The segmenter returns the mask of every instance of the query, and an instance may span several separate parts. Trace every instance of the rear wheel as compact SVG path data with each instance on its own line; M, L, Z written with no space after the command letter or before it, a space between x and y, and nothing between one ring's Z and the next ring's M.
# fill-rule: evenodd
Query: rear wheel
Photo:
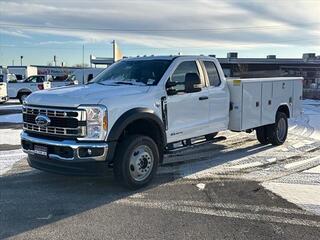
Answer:
M131 189L137 189L146 186L153 178L156 172L158 166L159 160L159 151L157 146L155 142L150 138L146 136L140 135L133 135L128 137L122 142L121 142L117 150L116 156L114 164L114 173L116 180L120 181L121 184Z
M218 132L214 133L213 133L206 135L205 136L206 140L209 141L213 140L216 136L217 136Z
M288 123L287 116L286 114L282 112L278 112L276 116L276 122L273 124L268 126L267 130L268 132L268 138L269 138L271 143L276 146L281 145L286 141L288 130Z
M267 126L263 126L256 128L256 135L259 142L264 145L269 144L270 142L268 138L267 131Z

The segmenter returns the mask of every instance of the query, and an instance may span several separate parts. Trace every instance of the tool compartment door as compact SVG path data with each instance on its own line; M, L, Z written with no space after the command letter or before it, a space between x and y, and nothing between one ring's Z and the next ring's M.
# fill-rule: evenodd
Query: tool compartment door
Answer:
M275 122L275 113L273 97L273 83L271 82L262 82L262 108L261 125L266 125L271 124Z
M275 81L273 84L273 100L277 105L278 106L285 104L289 104L289 109L290 113L292 113L292 109L293 93L293 81L284 80L282 81Z
M254 128L261 125L261 92L262 88L261 86L261 82L247 82L243 83L243 88L242 109L242 130L244 130Z
M296 80L294 81L293 82L293 102L292 117L299 117L302 111L302 94L303 84L302 80Z

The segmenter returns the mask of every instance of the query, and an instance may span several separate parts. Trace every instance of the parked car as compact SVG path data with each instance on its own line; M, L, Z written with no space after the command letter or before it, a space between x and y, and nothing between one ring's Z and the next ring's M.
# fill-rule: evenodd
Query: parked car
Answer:
M71 78L71 76L70 75L67 75L63 76L54 76L48 80L49 81L44 82L44 89L46 89L60 87L73 85L77 85L78 83L79 82L75 79Z
M8 81L8 92L9 98L17 98L22 103L28 95L29 95L33 92L44 89L44 82L48 82L52 79L52 75L33 75L20 82L12 81Z
M57 173L87 174L96 173L109 167L113 168L116 179L129 188L139 188L149 183L155 175L158 165L163 162L164 154L197 144L201 137L204 141L214 141L217 133L226 130L241 132L249 132L256 131L258 141L262 144L282 145L286 140L288 131L288 119L301 115L302 83L303 78L280 78L226 79L219 63L215 58L202 56L169 56L167 57L150 57L130 58L119 61L108 68L87 85L47 90L33 93L27 98L23 107L23 131L21 139L23 149L28 155L28 163L34 168Z

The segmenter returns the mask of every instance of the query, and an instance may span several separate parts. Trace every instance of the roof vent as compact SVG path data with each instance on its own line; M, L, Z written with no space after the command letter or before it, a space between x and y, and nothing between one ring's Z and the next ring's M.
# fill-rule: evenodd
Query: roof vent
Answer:
M238 53L236 52L231 52L227 53L227 58L238 58Z
M304 60L315 59L316 58L316 54L314 53L304 53L302 57Z
M267 59L276 59L276 55L267 55Z

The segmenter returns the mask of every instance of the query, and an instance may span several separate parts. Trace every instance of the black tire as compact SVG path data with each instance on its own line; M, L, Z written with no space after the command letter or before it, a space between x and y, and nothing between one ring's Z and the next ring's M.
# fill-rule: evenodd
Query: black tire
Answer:
M23 104L24 99L29 95L31 94L29 93L23 93L19 94L19 97L18 97L21 104Z
M115 179L121 183L124 187L131 189L138 189L147 185L153 178L156 173L160 158L158 147L154 141L154 140L149 137L141 135L129 135L123 140L117 148L117 150L114 162L114 168L113 168ZM140 164L139 170L137 166L131 163L132 159L136 157L135 153L139 159L134 162L140 161L140 163L143 161L148 161L148 159L145 159L144 155L140 154L138 149L141 148L147 147L148 153L150 157L152 151L153 162L152 166L147 169L148 165L143 168ZM145 179L138 180L134 178L134 174L142 169L143 170L148 170L148 174ZM133 152L137 151L138 153ZM144 159L139 160L141 158ZM140 176L136 176L137 178Z
M270 143L267 132L267 126L262 126L257 128L256 129L256 133L257 139L262 145L266 145Z
M218 132L214 133L213 133L205 135L205 138L207 141L211 141L217 136Z
M276 116L276 120L274 124L269 125L267 128L267 132L269 140L272 145L277 146L281 145L286 141L288 130L288 123L287 116L285 113L281 112L277 112Z

